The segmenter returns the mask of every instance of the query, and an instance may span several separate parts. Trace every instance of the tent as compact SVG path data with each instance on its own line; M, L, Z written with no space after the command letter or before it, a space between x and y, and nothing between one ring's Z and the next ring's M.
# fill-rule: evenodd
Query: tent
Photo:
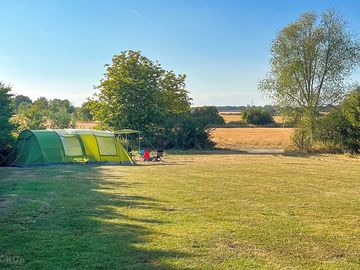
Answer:
M7 165L20 167L31 166L37 166L55 164L84 163L103 164L133 164L132 160L114 133L107 131L103 131L79 129L66 129L64 130L26 130L21 132L17 140L16 148L7 160Z

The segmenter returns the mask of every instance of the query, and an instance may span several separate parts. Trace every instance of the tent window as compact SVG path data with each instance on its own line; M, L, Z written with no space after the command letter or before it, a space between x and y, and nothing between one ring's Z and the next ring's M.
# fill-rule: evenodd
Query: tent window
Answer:
M113 137L100 137L96 136L99 148L100 155L105 156L116 156L117 154L117 152L114 139Z
M63 144L66 156L84 156L80 141L79 140L77 137L61 137L61 140Z

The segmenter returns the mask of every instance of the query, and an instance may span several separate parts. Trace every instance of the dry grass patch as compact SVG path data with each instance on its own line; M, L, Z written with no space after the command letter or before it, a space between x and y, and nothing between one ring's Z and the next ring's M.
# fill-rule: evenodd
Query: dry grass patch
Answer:
M223 113L219 113L222 118L223 116L223 118L225 122L226 123L233 122L237 122L241 121L241 114L239 113L233 113L221 112Z
M219 115L224 118L225 123L234 122L238 122L242 120L241 117L241 113L237 112L220 112ZM275 123L280 124L284 124L284 123L289 121L290 120L288 117L280 115L275 115L277 116L273 116Z
M286 149L290 144L290 140L293 129L291 128L216 128L212 134L213 141L215 142L217 147L224 148L232 149L249 148L279 148Z

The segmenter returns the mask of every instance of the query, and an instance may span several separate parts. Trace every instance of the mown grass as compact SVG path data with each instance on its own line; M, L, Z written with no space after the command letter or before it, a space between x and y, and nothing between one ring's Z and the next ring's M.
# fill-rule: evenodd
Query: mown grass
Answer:
M164 163L151 163L146 166L62 166L24 169L0 168L0 268L7 269L360 269L360 160L338 156L313 156L295 157L280 155L248 155L232 152L219 154L215 152L202 155L170 155Z

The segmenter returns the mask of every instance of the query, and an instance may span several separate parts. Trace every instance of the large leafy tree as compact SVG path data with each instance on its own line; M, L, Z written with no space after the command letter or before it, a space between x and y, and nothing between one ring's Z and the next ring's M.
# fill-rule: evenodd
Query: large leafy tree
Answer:
M91 108L91 113L107 127L112 129L131 128L139 130L146 134L154 134L160 130L164 125L165 119L173 115L186 112L190 110L190 100L185 85L185 75L177 75L172 71L165 71L158 62L155 62L141 55L140 51L125 51L113 57L111 65L106 65L106 73L98 88L99 92L95 101L90 102L86 105Z
M294 108L302 115L302 119L306 119L305 123L311 134L314 134L315 122L320 106L335 104L341 100L346 89L346 79L360 62L360 45L351 32L347 31L345 22L333 10L329 10L319 16L313 13L305 13L295 22L282 29L273 42L271 50L271 70L266 79L260 81L259 87L266 94L272 98L280 105Z
M10 95L11 87L4 84L5 83L0 82L0 165L9 153L13 142L13 137L11 133L14 129L14 125L10 121L11 116L12 118L13 113L13 109L12 95Z

